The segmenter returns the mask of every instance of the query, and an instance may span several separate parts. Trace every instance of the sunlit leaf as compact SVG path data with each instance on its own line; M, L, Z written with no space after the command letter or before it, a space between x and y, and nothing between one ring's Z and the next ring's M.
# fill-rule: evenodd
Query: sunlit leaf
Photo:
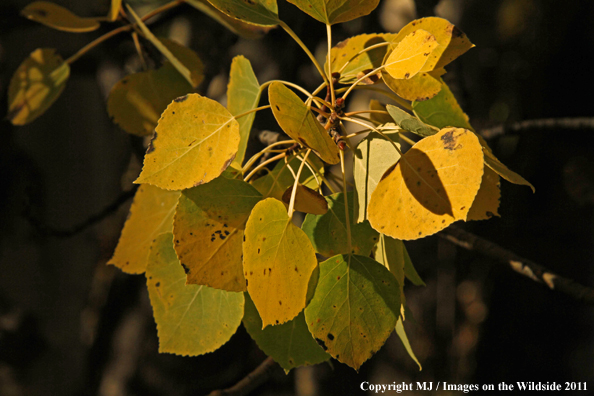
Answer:
M305 317L308 327L318 343L336 359L358 370L361 365L382 347L388 337L394 330L400 311L399 285L395 278L384 266L365 256L349 255L339 255L320 263L320 276L313 299L305 310Z
M304 318L304 313L300 312L297 317L283 324L262 328L262 322L255 306L248 294L246 292L245 297L245 310L243 323L247 331L256 342L260 349L286 370L289 370L296 367L316 364L327 360L331 357L317 344L309 331Z
M51 2L41 1L36 1L29 4L21 11L21 15L29 19L55 29L68 32L80 33L94 31L100 27L100 23L94 18L85 18L77 16L67 9Z
M346 22L367 15L377 7L379 0L288 0L304 12L321 22L329 25Z
M412 104L413 111L418 118L425 123L439 128L452 127L463 128L473 130L472 126L470 125L468 116L464 113L450 89L443 81L440 81L442 87L439 93L434 97L428 100L422 101L414 101Z
M23 125L29 123L44 113L57 99L62 92L70 73L70 66L64 62L60 55L56 54L54 49L37 49L31 53L29 57L23 61L12 77L8 89L8 101L9 105L7 117L13 125Z
M163 233L171 232L173 227L173 218L180 193L176 191L166 191L150 185L141 185L136 193L130 210L130 214L125 224L113 256L108 263L119 268L124 272L133 274L142 273L146 270L150 247L157 236Z
M146 273L147 286L159 337L159 352L164 352L182 355L196 356L214 351L227 342L236 331L243 316L244 298L242 293L222 291L199 285L185 285L186 276L173 248L171 232L158 237L152 246Z
M206 0L186 0L187 3L210 17L234 33L242 37L250 39L260 38L261 37L270 30L270 28L258 26L240 21L240 20L230 17L220 11Z
M467 129L443 129L435 135L425 138L413 146L394 167L388 169L373 193L368 208L368 217L371 224L376 230L397 239L405 240L416 239L435 233L457 220L465 220L468 212L479 190L483 173L483 156L481 146L475 134Z
M284 204L274 198L268 198L258 203L254 208L248 220L245 231L245 240L243 244L244 270L248 291L262 319L262 326L281 324L293 319L305 306L309 280L314 269L318 265L314 250L304 232L293 224L286 211Z
M121 9L122 1L123 0L111 0L111 7L108 16L109 21L115 21L117 18Z
M281 159L269 173L253 181L252 184L264 197L272 197L281 200L285 190L294 184L294 177L289 168L290 167L296 174L301 163L300 158L294 157L286 163ZM299 179L300 183L309 188L315 189L319 186L314 176L306 165L303 169ZM307 160L313 163L313 167L318 173L323 174L324 170L323 164L316 156L309 156Z
M438 47L438 43L433 35L423 29L419 29L409 34L400 41L385 61L385 69L394 79L409 79L413 77L421 71L429 71L424 69L425 64L429 61L434 49Z
M229 83L227 89L227 107L231 114L238 115L258 107L261 93L260 86L248 59L242 56L236 56L233 60L231 66ZM238 152L233 162L237 167L241 167L243 162L247 145L249 139L252 126L256 114L255 112L238 119L240 134L240 140Z
M387 105L386 108L390 115L399 126L404 130L412 132L420 136L425 137L430 136L436 134L438 130L427 125L422 122L416 117L412 116L403 110L398 107L391 105Z
M236 19L256 25L263 26L276 26L279 22L278 9L276 0L208 0L213 6L226 15Z
M268 87L269 99L273 113L276 119L283 131L292 138L305 146L310 148L324 161L331 164L335 164L339 162L339 151L337 146L324 128L304 103L295 93L280 82L274 82Z
M307 215L302 225L302 229L309 238L317 252L327 257L331 257L337 254L344 254L353 253L363 255L369 255L378 239L378 233L372 229L367 221L357 224L353 210L354 201L352 192L348 192L347 195L349 206L349 214L351 233L351 243L352 251L349 253L344 200L344 193L337 193L327 197L329 209L327 213L323 215Z
M325 214L328 210L328 204L325 197L316 191L301 184L298 184L296 192L294 208L297 211L318 215ZM289 206L293 189L293 185L284 192L281 200Z
M174 221L174 245L178 256L186 272L188 284L197 284L230 291L246 291L242 262L242 246L245 224L252 209L263 197L253 187L244 181L219 177L206 184L183 191L178 204Z
M235 156L239 141L239 125L230 113L219 103L196 94L191 94L179 98L172 102L162 114L144 159L144 165L141 173L135 183L148 183L168 190L181 190L209 182L219 176L229 165Z
M497 211L499 206L501 194L499 178L498 174L487 166L484 169L483 177L480 188L468 214L466 220L485 220L495 216L500 216Z
M371 120L379 123L380 124L384 124L393 122L392 118L389 114L373 113L369 114ZM369 106L370 110L387 111L386 106L382 104L378 101L371 98Z
M418 73L413 77L409 79L395 79L388 74L390 73L383 73L382 78L385 84L395 93L399 96L407 100L414 101L422 101L430 99L439 93L442 88L442 85L439 76L445 73L445 69L438 69L430 72L422 72Z
M402 320L402 317L399 317L396 327L396 332L401 341L410 357L412 358L419 367L419 370L422 370L422 366L413 351L405 331Z

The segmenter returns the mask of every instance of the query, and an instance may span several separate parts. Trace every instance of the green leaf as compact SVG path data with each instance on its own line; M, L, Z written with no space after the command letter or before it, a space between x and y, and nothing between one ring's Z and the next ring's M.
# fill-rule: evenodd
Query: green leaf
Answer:
M219 103L196 94L191 94L176 99L163 112L144 159L144 165L141 173L135 183L147 183L169 190L181 190L209 182L219 176L229 165L236 155L239 139L239 125L230 113Z
M277 0L208 0L213 6L226 15L236 19L256 25L263 26L276 26L279 22Z
M77 16L67 9L53 3L44 1L36 1L29 4L21 11L21 15L29 19L55 29L68 32L77 33L91 32L99 28L101 24L94 18L85 18Z
M329 209L327 213L323 215L307 215L302 225L302 229L309 238L317 252L327 257L331 257L337 254L344 254L353 253L363 255L369 255L378 238L378 233L372 229L368 221L357 224L355 218L353 211L353 192L348 192L347 195L349 206L349 218L350 220L352 252L348 252L348 245L346 225L346 219L343 193L337 193L326 197L328 203Z
M483 146L484 158L485 164L494 171L500 176L506 180L514 184L523 185L530 187L534 194L535 190L535 187L520 175L513 171L508 168L496 158L490 149L485 149Z
M375 260L386 267L394 276L398 282L400 291L401 301L404 302L404 292L403 294L404 280L405 252L406 250L402 241L390 237L380 233L375 253Z
M245 224L252 209L262 198L261 194L245 181L219 177L206 184L184 190L178 204L174 221L174 243L176 252L186 272L188 284L197 284L230 291L246 291L242 262L242 246Z
M317 266L317 261L314 250L304 232L293 224L287 213L284 205L276 199L268 198L256 204L248 220L245 231L245 239L243 244L244 272L248 291L257 308L263 323L263 327L287 322L299 314L305 306L309 280L314 270Z
M380 349L394 329L400 313L399 285L396 279L385 267L368 257L353 255L337 255L320 264L320 276L314 296L305 311L305 317L308 327L318 343L333 357L357 370L369 358Z
M259 83L250 64L249 60L242 56L236 56L233 60L231 66L229 83L227 89L227 107L231 114L235 116L256 108L259 104L261 92ZM238 152L233 162L237 167L241 167L243 162L252 126L256 113L254 112L238 119L240 130L240 139Z
M411 347L403 325L402 318L401 316L398 320L396 327L396 332L398 336L403 344L406 350L409 355L415 362L419 367L420 372L422 370L422 366L418 360Z
M310 148L324 161L331 164L335 164L339 162L339 151L337 146L331 138L328 133L308 108L295 93L280 82L273 82L268 89L270 103L272 107L273 114L283 131L293 139L299 142L304 146Z
M379 0L289 0L289 2L295 5L300 9L315 19L328 25L346 22L367 15L375 9L379 3Z
M400 155L394 147L393 142L399 147L398 141L399 137L398 133L385 134L393 141L391 142L376 132L371 132L359 143L354 151L353 164L353 173L356 195L354 195L354 203L356 219L357 224L367 220L367 208L371 195L385 172L389 168L399 161Z
M300 312L295 318L283 324L274 326L269 326L263 329L262 321L254 304L247 293L245 295L245 310L243 323L247 331L257 344L260 349L287 371L295 367L318 364L331 358L315 341L308 328L305 322L304 313Z
M146 273L147 286L159 337L159 352L164 352L182 355L196 356L214 351L227 342L236 331L242 319L244 307L244 298L242 293L229 292L196 285L185 285L185 274L173 249L171 232L159 236L152 246Z
M409 79L413 77L418 73L422 71L427 71L425 65L430 62L433 52L438 46L435 36L424 30L419 29L409 34L401 40L390 54L385 61L384 66L385 70L395 79Z
M64 62L60 55L56 54L54 49L36 49L17 69L11 79L8 89L8 101L9 105L7 117L13 125L26 125L41 115L55 102L62 92L70 73L70 66Z
M425 282L421 279L416 270L403 243L404 261L404 273L406 278L410 281L416 286L426 286Z
M289 165L296 174L301 162L300 158L294 157L286 163L280 160L269 173L253 181L252 184L264 197L272 197L281 200L285 190L294 184L294 177L289 169ZM306 165L303 169L299 179L300 183L310 188L315 189L319 187L314 176ZM311 156L307 158L314 165L313 167L318 173L323 174L324 170L323 163L317 157Z
M403 129L414 133L420 136L424 137L433 135L437 133L438 129L429 126L420 121L417 117L412 116L403 110L395 106L391 105L387 105L386 108L390 115L399 126Z
M129 216L125 224L113 256L108 263L117 267L127 273L136 274L145 272L150 248L155 238L160 234L171 232L173 228L173 218L180 194L178 191L166 191L150 185L141 185L136 193L131 207Z
M448 127L454 127L474 130L470 124L468 116L464 113L453 94L447 85L441 79L442 88L436 96L428 100L420 101L414 101L412 104L414 114L423 122L441 129Z
M161 37L157 39L175 56L175 57L179 62L185 66L190 73L191 85L194 88L198 87L204 78L204 65L195 51L170 39ZM168 63L173 65L170 60ZM178 71L180 70L174 65Z

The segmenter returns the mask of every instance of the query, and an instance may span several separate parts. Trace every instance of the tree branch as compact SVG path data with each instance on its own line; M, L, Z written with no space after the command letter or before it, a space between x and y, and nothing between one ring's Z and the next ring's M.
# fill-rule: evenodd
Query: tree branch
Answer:
M257 368L236 384L228 389L220 390L216 390L210 393L208 396L241 396L246 395L266 381L270 376L273 370L278 367L272 358L269 357L261 363Z
M544 267L531 261L521 257L510 251L496 244L457 227L450 227L437 234L441 237L456 245L466 249L475 251L508 265L515 271L535 281L544 285L550 289L559 291L579 301L590 305L594 305L594 289L581 285L573 280L558 275Z
M501 125L491 128L481 130L480 133L486 140L506 133L507 132L516 132L528 129L550 129L554 128L573 129L594 129L594 118L590 117L578 117L576 118L555 118L528 120L522 121L507 125Z

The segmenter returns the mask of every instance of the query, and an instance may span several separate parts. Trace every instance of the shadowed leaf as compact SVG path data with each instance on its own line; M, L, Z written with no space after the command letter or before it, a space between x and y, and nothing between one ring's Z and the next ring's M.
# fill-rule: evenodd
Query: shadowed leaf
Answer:
M328 210L328 205L326 199L321 194L314 190L300 184L298 184L295 199L294 209L299 212L308 213L316 215L324 215ZM293 185L283 193L282 200L285 204L289 205L293 189Z
M291 3L295 5L300 9L315 19L328 25L346 22L367 15L377 7L379 0L287 0Z
M21 15L29 19L55 29L73 33L81 33L93 31L100 27L100 23L94 18L86 18L77 16L67 9L51 2L41 1L37 1L27 5L21 12Z
M221 12L206 0L186 0L187 3L210 17L234 33L244 38L251 39L255 39L261 37L270 30L270 27L263 27L243 22L237 19L231 17Z
M276 26L279 22L278 9L276 0L208 0L212 5L224 14L236 19L256 25L263 26Z
M469 212L466 220L485 220L495 216L501 217L497 211L500 203L501 194L499 178L498 174L487 166L484 169L483 179L482 180L481 185Z
M396 327L396 332L406 350L409 355L415 362L419 366L419 370L422 371L422 366L413 351L405 331L402 320L402 317L399 317Z
M286 163L281 159L269 173L253 181L252 184L264 197L272 197L281 200L285 190L294 184L294 176L289 169L289 165L296 174L301 162L300 158L294 157ZM318 184L314 176L306 165L303 169L299 179L300 183L307 187L314 189L318 188ZM317 157L309 156L308 159L314 165L313 167L318 173L323 174L324 170L323 163Z

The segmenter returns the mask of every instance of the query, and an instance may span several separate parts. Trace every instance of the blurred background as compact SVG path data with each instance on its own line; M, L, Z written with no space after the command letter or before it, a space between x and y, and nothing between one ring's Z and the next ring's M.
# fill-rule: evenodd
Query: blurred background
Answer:
M0 396L41 395L200 395L231 386L259 365L265 357L242 328L217 353L191 358L157 353L158 341L143 275L131 276L105 264L113 252L128 211L133 180L140 170L143 141L128 135L109 121L105 104L110 88L123 76L140 68L131 38L123 34L109 40L74 63L66 90L46 114L26 127L14 127L5 119L7 86L15 69L35 48L54 47L65 58L111 27L107 24L96 33L72 34L55 31L18 16L29 0L1 0L0 11ZM404 323L412 345L424 369L420 371L395 335L358 373L339 362L297 369L286 375L279 369L253 395L340 395L364 393L358 388L363 380L383 384L424 381L476 384L523 381L585 382L594 390L594 309L546 288L477 253L465 251L435 236L406 244L426 287L405 286L407 301L414 317ZM531 118L594 117L592 94L594 86L590 64L594 46L594 2L588 0L560 1L542 0L383 0L371 16L333 27L334 43L360 33L395 32L414 18L435 15L447 18L465 32L476 47L448 66L445 78L477 132ZM461 225L466 229L586 286L594 286L594 148L593 129L534 128L486 135L498 158L537 187L534 196L528 188L502 182L501 218ZM206 65L206 77L198 91L224 103L231 57L243 53L251 62L261 82L277 78L298 82L310 90L320 84L314 68L299 47L279 28L259 40L241 39L190 6L182 5L154 22L150 29L194 48ZM321 59L325 54L325 28L288 3L280 0L280 15ZM110 1L53 0L82 16L106 15ZM256 117L255 130L275 129L271 114ZM130 3L149 11L164 2L135 0ZM79 227L107 208L108 215L89 226ZM351 106L368 104L369 96L353 96ZM254 132L252 148L260 144Z

